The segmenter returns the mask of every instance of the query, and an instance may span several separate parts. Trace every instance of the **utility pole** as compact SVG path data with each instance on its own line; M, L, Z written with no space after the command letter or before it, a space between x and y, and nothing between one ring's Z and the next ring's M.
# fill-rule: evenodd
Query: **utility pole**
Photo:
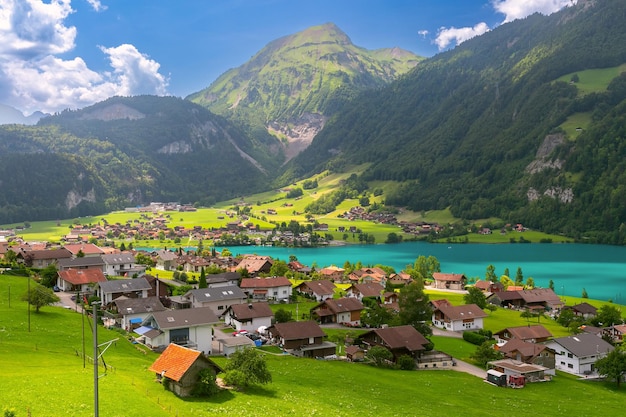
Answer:
M30 308L31 301L30 284L30 275L27 279L28 281L28 301L27 305L28 311L28 331L30 334L31 329Z
M96 301L92 302L93 310L93 353L94 375L94 417L98 417L99 415L98 385L98 361L99 357L98 352L97 325L97 309L101 302Z

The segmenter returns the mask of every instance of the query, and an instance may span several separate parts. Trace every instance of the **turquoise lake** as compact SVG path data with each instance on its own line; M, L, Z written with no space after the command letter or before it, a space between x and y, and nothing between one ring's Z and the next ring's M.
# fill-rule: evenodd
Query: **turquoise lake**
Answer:
M295 255L300 262L310 266L315 263L319 268L331 265L342 267L347 260L353 263L360 261L364 265L382 264L392 266L397 272L413 263L419 255L434 256L440 261L442 273L462 273L469 277L479 277L484 280L487 265L494 264L498 276L502 275L507 267L513 280L518 267L522 268L524 279L532 276L537 286L547 287L550 279L554 281L555 290L559 295L580 296L584 287L590 298L609 300L621 304L626 304L626 247L578 244L434 244L423 242L407 242L398 244L353 245L318 248L291 248L250 246L229 248L233 254L250 254L269 255L276 259L288 261L290 255Z

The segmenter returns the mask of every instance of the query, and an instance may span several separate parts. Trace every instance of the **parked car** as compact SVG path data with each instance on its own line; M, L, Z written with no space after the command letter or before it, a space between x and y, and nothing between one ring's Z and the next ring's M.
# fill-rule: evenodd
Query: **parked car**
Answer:
M55 285L53 288L53 291L56 292L60 292L60 288L59 287Z

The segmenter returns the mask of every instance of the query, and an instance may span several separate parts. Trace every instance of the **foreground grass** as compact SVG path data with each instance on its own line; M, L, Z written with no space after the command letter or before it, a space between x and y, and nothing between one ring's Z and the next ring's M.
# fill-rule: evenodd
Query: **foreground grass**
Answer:
M155 382L153 374L147 370L158 355L148 352L142 352L117 333L99 328L99 342L120 338L104 355L107 364L114 368L99 380L100 414L108 416L161 416L198 417L219 415L276 416L290 415L359 416L452 416L461 413L465 416L482 416L499 409L518 415L531 414L536 416L597 415L620 415L626 400L626 389L615 390L613 384L584 382L560 373L552 383L530 385L521 390L496 388L475 377L454 371L398 371L374 368L361 364L295 358L283 355L267 355L267 362L273 378L273 383L241 392L228 390L208 399L180 399ZM0 276L0 368L5 382L0 385L0 402L2 408L14 408L18 416L93 416L93 367L88 363L84 368L82 358L76 354L82 351L82 322L80 313L56 307L45 307L40 314L31 314L29 333L26 304L18 299L27 287L25 278ZM468 350L455 341L434 340L443 348L461 356ZM91 353L91 331L86 326L86 351ZM227 359L217 356L214 360L223 365Z

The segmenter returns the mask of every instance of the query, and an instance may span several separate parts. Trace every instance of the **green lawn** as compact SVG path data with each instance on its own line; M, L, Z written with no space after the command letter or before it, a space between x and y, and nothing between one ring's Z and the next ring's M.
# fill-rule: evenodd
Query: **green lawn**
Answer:
M241 392L227 390L209 399L179 399L155 381L155 376L147 370L158 355L137 348L116 332L98 328L99 342L120 338L103 355L111 370L98 380L100 412L103 416L199 417L220 415L273 416L293 415L348 416L453 416L461 413L465 416L482 416L501 410L518 415L553 416L586 415L620 415L626 402L626 388L616 391L613 384L580 381L560 373L553 382L530 385L521 390L496 388L475 377L454 371L397 371L373 368L363 364L295 358L284 355L267 355L267 362L273 378L273 383ZM84 368L82 358L76 354L82 351L82 316L74 311L56 307L44 307L40 314L31 314L29 332L26 304L18 300L26 288L26 278L0 276L0 365L5 383L0 384L0 405L4 408L14 408L17 416L93 416L93 367L88 363ZM457 342L443 341L436 337L435 342L444 350L463 356L466 349ZM85 335L87 353L91 352L91 333L87 325ZM215 361L224 365L226 358L214 357Z
M626 64L622 64L622 65L614 67L588 70L567 74L559 78L558 81L569 82L574 74L578 74L579 81L575 84L579 91L579 95L584 95L596 92L601 92L606 91L610 81L626 70Z

